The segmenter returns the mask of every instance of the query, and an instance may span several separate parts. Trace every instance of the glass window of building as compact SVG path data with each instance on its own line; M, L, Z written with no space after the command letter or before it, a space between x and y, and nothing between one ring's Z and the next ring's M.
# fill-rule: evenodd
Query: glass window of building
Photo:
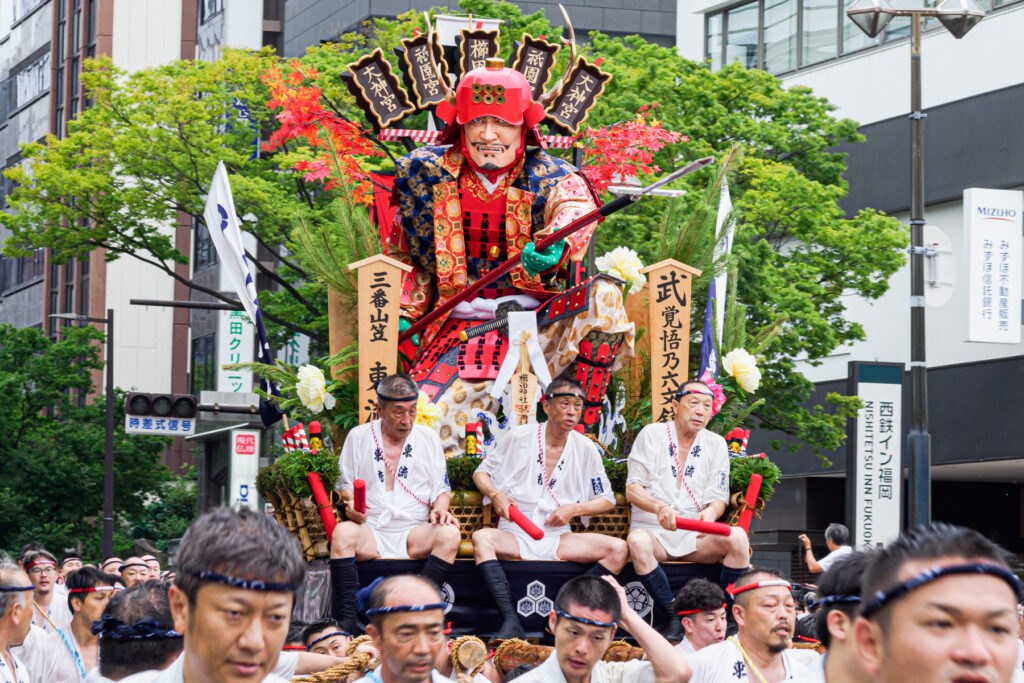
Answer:
M712 71L717 71L723 65L722 56L723 43L722 40L722 26L723 14L720 13L709 16L707 20L707 57L709 60Z
M801 35L802 41L801 66L811 65L821 61L838 57L838 32L841 3L837 0L803 0L801 17L802 21L802 28Z
M764 0L764 69L770 73L777 74L793 70L797 68L797 40L798 34L797 11L797 0Z
M726 14L726 50L725 63L730 64L737 61L746 68L757 68L758 64L759 43L758 35L759 6L756 2L731 9Z

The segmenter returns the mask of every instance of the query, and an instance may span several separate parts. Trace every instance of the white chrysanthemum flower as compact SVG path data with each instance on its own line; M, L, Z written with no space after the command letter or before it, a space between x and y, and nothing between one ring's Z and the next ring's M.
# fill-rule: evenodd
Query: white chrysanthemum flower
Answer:
M722 358L721 366L727 373L735 378L738 384L744 391L752 393L757 390L761 377L761 373L756 364L756 359L744 349L738 348L732 350Z
M599 271L613 276L625 281L630 285L628 293L635 293L641 291L647 279L641 271L644 266L635 250L626 247L620 246L597 258L595 263Z
M431 402L426 392L420 391L417 400L416 424L425 426L435 431L439 429L442 417L441 409L435 404Z
M333 409L337 400L327 391L325 375L318 367L308 364L300 367L297 374L299 380L296 384L296 392L303 406L313 414L317 414L326 409Z

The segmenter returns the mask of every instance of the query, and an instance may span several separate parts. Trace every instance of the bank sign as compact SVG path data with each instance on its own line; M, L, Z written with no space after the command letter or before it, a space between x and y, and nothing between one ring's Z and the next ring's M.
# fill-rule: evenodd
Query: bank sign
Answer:
M1024 193L1018 191L969 188L964 191L964 242L968 273L968 341L977 342L1018 344L1021 340L1022 225L1024 217Z
M848 435L847 468L847 518L856 549L878 547L896 538L901 531L903 476L902 455L905 438L902 428L902 379L904 368L903 363L872 363L850 362L849 367L849 392L861 399L862 405Z

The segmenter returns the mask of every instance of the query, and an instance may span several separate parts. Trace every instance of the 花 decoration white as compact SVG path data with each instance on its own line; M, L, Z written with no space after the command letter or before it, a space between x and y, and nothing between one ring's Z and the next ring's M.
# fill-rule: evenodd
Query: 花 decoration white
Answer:
M316 414L322 412L325 408L329 410L334 408L337 400L327 390L325 377L323 371L315 366L307 364L300 367L297 373L298 381L295 386L296 392L303 406L312 413Z
M740 388L747 392L756 392L761 378L761 373L756 364L756 359L744 349L738 348L732 350L722 358L721 367L730 375L735 378Z
M416 415L416 424L422 425L436 431L440 425L442 417L442 413L440 407L433 403L425 392L420 391L417 398Z
M635 250L620 246L594 260L598 270L618 278L627 282L630 286L627 293L638 293L642 288L647 280L641 270L644 266Z

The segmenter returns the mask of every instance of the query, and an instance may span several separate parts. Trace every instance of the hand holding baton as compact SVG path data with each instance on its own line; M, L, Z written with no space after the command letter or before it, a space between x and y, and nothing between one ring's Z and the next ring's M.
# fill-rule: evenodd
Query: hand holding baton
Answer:
M525 531L535 540L541 540L544 536L544 531L538 527L514 505L509 505L508 510L509 519L518 525Z
M729 536L732 528L728 525L720 522L709 522L702 520L685 518L676 516L676 529L695 531L702 533L725 536Z
M334 516L334 511L320 477L318 473L314 472L308 472L307 477L314 499L319 510L328 541L330 543L337 522Z
M366 510L366 485L364 480L360 479L356 479L353 483L353 508L361 514L365 514Z

